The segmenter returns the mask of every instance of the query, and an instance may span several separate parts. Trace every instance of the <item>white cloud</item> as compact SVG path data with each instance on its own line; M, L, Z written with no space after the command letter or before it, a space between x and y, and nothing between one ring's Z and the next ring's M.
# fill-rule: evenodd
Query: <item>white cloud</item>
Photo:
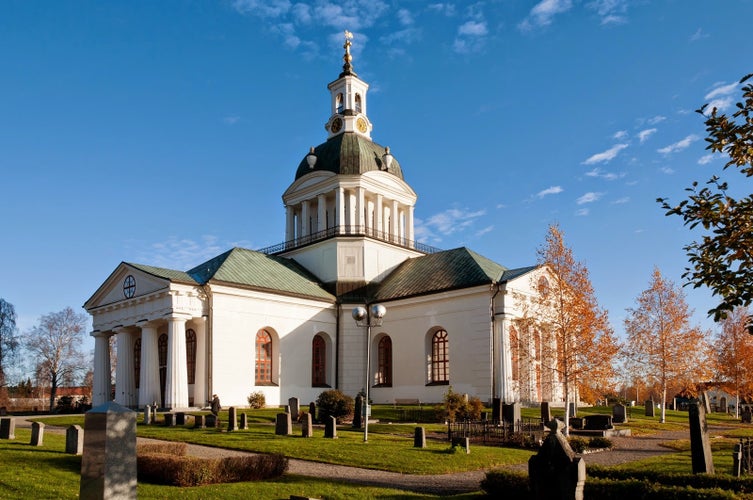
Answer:
M701 165L705 165L713 161L715 158L713 154L707 154L699 158L699 159L697 163Z
M548 195L557 194L561 193L565 190L560 186L552 186L539 192L535 195L539 198L542 198Z
M620 173L606 172L602 170L597 167L585 173L586 176L590 177L599 178L610 181L626 177L626 173Z
M532 8L528 15L518 26L521 31L529 31L535 28L547 26L551 24L555 15L566 12L571 9L573 4L571 0L542 0Z
M654 125L666 120L666 117L661 115L657 115L657 116L651 118L646 121L650 125Z
M650 136L657 132L657 128L649 128L651 129L646 129L641 131L638 133L638 137L640 142L641 143L645 142Z
M625 204L629 202L630 201L630 197L623 197L613 201L612 204Z
M490 225L480 230L475 233L475 236L481 236L490 232L493 231L494 227L494 225Z
M467 209L463 209L451 208L431 216L425 221L417 221L422 235L427 235L431 237L437 238L436 233L446 236L464 230L473 224L477 219L485 214L485 210L472 211Z
M690 135L677 142L664 147L657 150L660 154L669 154L684 150L688 147L694 142L698 140L698 136L694 135Z
M397 12L397 16L400 23L404 26L408 26L413 24L414 20L412 15L410 11L406 9L399 9Z
M487 26L485 21L478 22L472 21L467 21L459 27L458 32L460 36L479 37L487 35L488 31Z
M594 0L586 5L596 11L600 18L602 25L613 24L623 24L627 22L625 15L627 12L628 2L625 0Z
M588 208L580 208L582 209L578 209L575 213L576 216L588 216L590 212Z
M250 246L248 242L232 243L220 243L215 235L202 235L199 242L189 238L181 238L174 236L170 236L166 240L144 246L145 250L141 251L137 257L143 262L148 262L154 266L177 270L186 271L210 259L235 246Z
M693 42L706 38L707 38L711 35L709 35L703 32L702 28L698 28L693 34L690 38L690 41Z
M729 84L719 83L715 84L715 88L714 88L705 95L705 99L713 99L717 98L721 96L727 96L735 92L738 84L736 82Z
M454 16L456 12L454 4L450 3L437 3L433 4L430 4L427 9L435 12L443 14L448 17Z
M240 116L227 116L222 119L223 123L227 124L228 125L233 125L240 121Z
M287 13L291 7L291 2L288 0L234 0L233 7L238 11L245 14L253 14L259 17L268 18L272 18L279 17Z
M627 138L628 134L627 131L623 130L621 130L614 133L613 138L617 140L621 140Z
M618 155L620 151L628 147L628 144L617 144L605 151L600 153L595 154L590 157L582 163L588 165L599 163L611 161L613 159Z
M602 197L604 193L594 192L587 192L576 200L576 204L580 205L597 201Z
M309 5L302 3L297 3L292 6L291 14L295 22L299 24L308 24L312 21L312 17L311 8Z
M663 173L669 175L671 175L675 173L675 170L670 167L663 167L659 170Z

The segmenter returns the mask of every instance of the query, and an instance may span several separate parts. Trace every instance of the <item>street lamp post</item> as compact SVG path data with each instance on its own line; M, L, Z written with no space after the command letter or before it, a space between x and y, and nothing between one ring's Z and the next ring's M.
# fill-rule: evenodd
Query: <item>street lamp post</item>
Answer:
M365 392L365 401L363 406L364 428L364 442L368 442L368 420L370 407L369 402L370 372L371 328L377 326L381 326L387 309L382 305L378 304L374 304L367 308L359 306L352 310L352 316L358 327L365 327L367 331L366 350Z

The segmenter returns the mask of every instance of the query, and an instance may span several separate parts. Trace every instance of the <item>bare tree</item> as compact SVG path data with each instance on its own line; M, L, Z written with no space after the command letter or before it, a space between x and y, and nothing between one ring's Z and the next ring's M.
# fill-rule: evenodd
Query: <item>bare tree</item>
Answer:
M0 389L6 388L6 364L11 358L17 349L18 343L16 320L17 318L14 306L0 297Z
M636 301L636 308L627 308L628 316L625 320L625 327L628 338L624 352L627 357L635 363L636 369L649 384L655 383L661 394L661 424L666 420L666 405L668 388L683 389L691 391L709 375L706 359L709 353L708 341L709 333L696 326L690 326L691 311L685 300L684 293L671 280L666 279L656 267L653 272L649 288L643 291Z
M86 369L86 365L81 348L83 340L83 335L88 319L84 313L75 313L72 308L68 307L61 311L44 315L40 318L39 323L24 335L24 344L33 359L40 381L50 385L50 411L54 410L57 388L65 384L73 384Z

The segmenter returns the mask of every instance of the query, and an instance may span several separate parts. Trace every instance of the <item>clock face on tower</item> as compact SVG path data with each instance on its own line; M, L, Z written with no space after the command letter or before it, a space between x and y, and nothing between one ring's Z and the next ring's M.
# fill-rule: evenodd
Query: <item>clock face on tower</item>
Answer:
M331 132L336 133L340 131L342 127L342 119L340 118L335 118L332 123L331 126Z
M124 280L123 285L123 293L126 298L131 298L135 295L135 291L136 287L135 279L132 275L128 275Z
M358 118L357 122L356 123L357 127L360 132L365 133L367 130L367 125L366 121L362 118Z

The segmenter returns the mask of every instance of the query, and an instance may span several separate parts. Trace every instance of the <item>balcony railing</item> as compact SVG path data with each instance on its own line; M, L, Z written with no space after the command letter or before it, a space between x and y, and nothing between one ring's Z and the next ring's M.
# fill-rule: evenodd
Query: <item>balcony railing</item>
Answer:
M442 251L441 249L405 238L364 226L338 226L290 240L260 249L258 251L269 255L273 255L299 248L324 240L337 236L367 237L375 240L389 243L404 248L412 249L425 254L430 254Z

